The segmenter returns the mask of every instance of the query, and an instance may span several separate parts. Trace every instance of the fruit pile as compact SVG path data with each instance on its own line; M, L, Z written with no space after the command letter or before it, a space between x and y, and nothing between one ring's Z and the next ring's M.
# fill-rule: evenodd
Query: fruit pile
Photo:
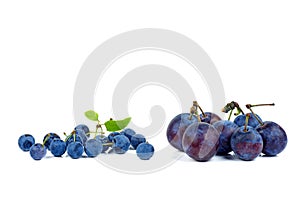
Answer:
M196 101L194 101L189 113L183 113L174 117L169 124L167 130L167 139L172 146L180 151L184 151L190 157L197 161L207 161L217 154L220 155L225 155L233 151L236 156L242 160L249 161L253 160L262 153L267 156L275 156L283 151L287 144L287 136L283 128L275 122L269 121L263 121L258 115L253 112L252 107L263 106L274 106L274 104L259 104L255 105L247 104L246 108L252 112L245 114L237 103L233 101L227 104L222 110L224 112L229 114L228 120L223 120L216 114L209 112L204 112ZM235 108L237 110L236 117L233 122L230 119ZM200 109L201 115L197 114Z
M142 134L138 134L132 129L126 127L132 118L128 118L121 120L113 120L111 119L103 124L100 123L97 112L89 111L85 112L86 117L91 120L97 122L96 131L90 131L89 127L83 124L77 125L72 132L68 135L64 133L66 138L63 141L58 134L52 133L46 134L43 139L43 143L35 143L35 140L33 136L29 134L25 134L19 137L18 142L20 149L26 152L29 152L31 157L35 160L40 160L46 156L47 150L51 152L54 157L62 157L66 151L68 156L74 159L82 157L85 151L86 157L96 157L102 153L111 152L118 154L125 154L129 149L136 150L136 155L143 160L148 160L154 155L154 147L146 141L146 139ZM102 127L103 125L107 128L105 129L110 132L106 137Z

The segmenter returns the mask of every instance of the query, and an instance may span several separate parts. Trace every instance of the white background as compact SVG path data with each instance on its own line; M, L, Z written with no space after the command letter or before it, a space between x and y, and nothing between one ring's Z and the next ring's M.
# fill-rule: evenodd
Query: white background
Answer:
M0 199L44 199L63 198L106 199L131 198L154 199L166 198L171 199L214 198L231 199L283 199L292 195L296 200L299 195L296 190L299 185L299 159L298 148L300 140L298 122L299 104L299 75L296 71L300 64L299 58L300 46L300 6L298 1L231 1L155 1L108 1L104 3L97 1L53 1L45 3L41 1L0 1L0 38L1 144ZM183 34L195 41L206 51L215 64L222 78L227 101L235 100L243 104L276 102L275 108L256 108L262 118L278 122L286 130L289 139L288 148L276 158L259 158L252 162L215 158L205 163L195 162L185 157L169 167L158 172L144 175L131 175L117 172L100 164L93 159L72 160L68 158L45 159L39 162L33 161L28 154L20 151L17 145L17 138L24 133L32 133L40 143L45 133L52 131L59 133L71 130L75 124L73 114L73 91L76 78L82 64L90 53L104 41L120 33L140 28L160 28L169 29ZM133 118L145 117L145 123L141 120L135 122L141 125L147 125L148 108L143 110L137 102L143 98L150 106L152 102L141 97L146 95L142 92L131 99L135 104L128 105ZM206 98L207 92L199 93L197 99ZM170 102L176 103L169 93L163 98L170 98ZM154 90L150 89L147 95L155 95ZM211 105L206 101L203 106L209 109ZM164 131L160 136L165 143ZM159 145L153 138L154 145ZM103 118L110 116L104 113ZM104 99L106 91L102 91ZM101 108L101 104L94 107Z

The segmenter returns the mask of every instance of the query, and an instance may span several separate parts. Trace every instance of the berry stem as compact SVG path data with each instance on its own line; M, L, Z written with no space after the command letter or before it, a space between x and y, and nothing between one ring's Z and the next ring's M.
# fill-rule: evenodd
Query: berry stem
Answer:
M66 135L65 142L70 138L72 137L72 133L69 135L68 135L64 132L65 137Z
M104 132L102 127L103 123L102 125L98 119L98 121L96 126L96 130L97 134L98 132L99 127L101 131L100 132L103 136Z
M114 144L112 143L104 143L103 146L112 146Z
M49 132L43 142L42 146L44 146L47 141L50 137L51 136Z
M247 128L250 116L250 113L247 113L246 116L244 128L244 132L247 132L248 131Z

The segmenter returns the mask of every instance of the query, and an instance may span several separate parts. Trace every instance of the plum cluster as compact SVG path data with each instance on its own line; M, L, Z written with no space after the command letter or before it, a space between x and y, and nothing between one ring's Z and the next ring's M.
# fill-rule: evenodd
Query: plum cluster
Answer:
M148 160L153 156L154 152L154 147L146 141L146 138L141 134L137 134L133 129L127 128L119 132L112 132L107 136L103 133L90 132L89 127L83 124L79 124L81 125L76 126L69 136L65 134L66 138L63 140L55 133L49 133L45 135L43 139L43 143L36 143L34 138L32 135L28 134L21 135L18 140L18 144L21 150L27 152L29 151L31 157L35 160L40 160L46 156L48 149L54 157L62 157L66 152L68 156L74 159L82 157L85 153L87 157L96 157L102 153L113 152L117 154L122 154L126 153L130 149L135 150L138 157L143 160Z
M230 111L228 120L223 120L216 114L209 112L204 112L196 101L194 101L189 113L183 113L174 117L169 124L167 130L167 138L170 144L175 148L186 153L190 157L197 161L208 161L215 155L225 155L233 151L235 155L242 160L249 161L253 160L262 153L267 156L275 156L283 151L287 144L287 136L283 128L275 122L269 121L263 122L259 116L253 112L252 107L270 105L275 105L273 104L259 104L255 105L247 104L246 108L252 112L245 114L237 103L233 101L228 104L221 110L226 113ZM229 120L234 109L237 109L236 116L233 122ZM199 116L198 109L202 112Z

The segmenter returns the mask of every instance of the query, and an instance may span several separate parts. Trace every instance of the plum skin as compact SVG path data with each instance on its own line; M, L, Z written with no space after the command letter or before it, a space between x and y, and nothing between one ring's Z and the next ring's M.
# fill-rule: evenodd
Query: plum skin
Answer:
M219 147L217 153L219 155L225 155L231 152L232 150L231 145L230 147L230 142L232 134L239 128L236 124L231 121L226 120L222 120L214 123L213 126L218 130L220 134L219 143Z
M234 152L241 160L250 161L255 159L255 158L259 156L262 151L263 147L263 140L261 136L253 127L249 126L247 126L247 131L244 131L244 127L240 127L235 131L231 137L231 147Z
M174 117L169 124L167 130L167 137L168 141L172 146L180 151L183 151L182 142L182 138L185 131L187 127L193 123L198 122L198 119L193 114L191 120L190 118L190 113L183 113Z
M203 114L200 114L201 121L204 122L211 124L215 123L216 122L221 120L221 119L217 114L209 112L205 112L206 117L203 116Z
M284 130L281 126L274 122L268 121L267 121L262 124L264 125L259 125L256 129L261 136L262 136L263 142L264 143L262 153L263 153L268 156L275 156L283 151L287 145L287 136Z
M211 159L217 152L218 147L219 143L219 132L211 125L207 123L203 122L197 122L192 124L185 130L182 141L182 145L185 153L192 158L197 161L207 161Z
M259 124L259 123L255 117L253 113L249 113L250 115L249 119L248 120L248 126L250 126L254 128L256 128ZM234 123L238 125L240 127L244 126L245 124L246 114L244 115L239 115L234 119ZM262 121L259 115L256 114L257 117Z

